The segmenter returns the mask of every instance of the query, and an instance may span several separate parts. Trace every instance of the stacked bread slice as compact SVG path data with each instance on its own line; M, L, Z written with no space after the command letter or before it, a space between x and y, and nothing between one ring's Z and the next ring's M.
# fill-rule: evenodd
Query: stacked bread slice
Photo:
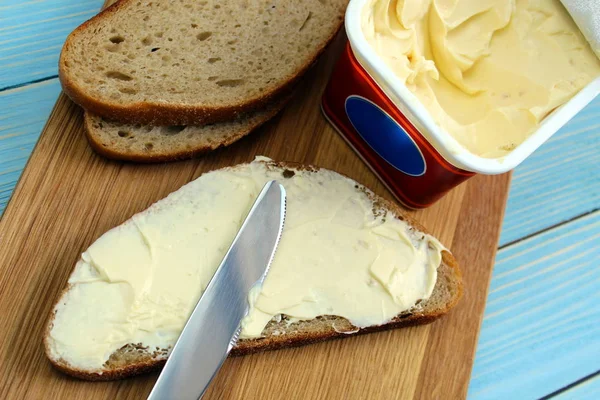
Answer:
M120 0L82 25L69 36L62 51L59 63L59 74L64 91L85 110L86 133L93 148L107 157L141 162L164 161L185 158L233 143L276 115L290 99L294 85L320 55L341 27L347 0L300 0L292 2L284 0L169 1Z

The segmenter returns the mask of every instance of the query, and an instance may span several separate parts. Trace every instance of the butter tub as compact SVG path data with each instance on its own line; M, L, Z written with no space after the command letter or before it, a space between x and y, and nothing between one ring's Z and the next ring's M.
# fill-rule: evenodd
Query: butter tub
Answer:
M321 106L325 116L347 142L382 181L399 201L407 207L417 209L428 207L445 195L449 190L476 174L500 174L512 170L524 160L597 96L600 91L600 77L595 79L573 97L542 120L537 130L508 154L500 158L485 158L470 152L436 123L425 107L375 52L366 39L361 28L361 18L363 9L369 0L351 0L347 9L345 20L348 43L336 65L323 96Z

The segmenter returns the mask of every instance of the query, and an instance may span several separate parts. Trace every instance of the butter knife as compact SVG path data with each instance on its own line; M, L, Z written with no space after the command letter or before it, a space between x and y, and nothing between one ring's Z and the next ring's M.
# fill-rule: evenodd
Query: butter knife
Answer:
M286 194L284 187L275 181L270 181L264 187L258 196L231 245L183 329L148 399L153 400L182 399L197 399L201 397L237 340L241 330L240 323L249 310L249 295L252 288L262 283L271 263L282 232L285 215Z

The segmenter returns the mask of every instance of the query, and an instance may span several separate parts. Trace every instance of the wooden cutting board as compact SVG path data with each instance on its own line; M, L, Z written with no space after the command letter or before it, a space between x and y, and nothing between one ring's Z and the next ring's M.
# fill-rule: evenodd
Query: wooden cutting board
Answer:
M391 195L321 115L319 107L321 94L345 41L342 33L322 59L307 75L292 103L277 117L260 130L229 147L195 160L159 165L136 165L110 161L96 155L89 147L83 134L82 111L64 96L60 96L0 223L0 399L72 398L83 399L137 399L148 395L157 373L116 382L92 383L72 379L54 370L43 354L42 338L48 316L78 257L98 236L206 171L251 160L258 154L276 159L313 164L338 171L366 185L382 196L392 199ZM461 265L465 283L465 295L457 307L445 318L430 325L372 334L297 348L228 359L206 395L206 399L433 399L456 399L465 398L509 186L510 174L498 176L477 176L453 190L441 201L427 210L412 213L451 249Z

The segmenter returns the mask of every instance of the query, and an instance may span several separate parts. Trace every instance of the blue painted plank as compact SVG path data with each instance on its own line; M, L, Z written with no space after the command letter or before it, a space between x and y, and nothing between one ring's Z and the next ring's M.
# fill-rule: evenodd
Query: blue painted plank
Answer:
M501 246L586 213L600 208L600 175L598 169L600 159L600 96L589 105L514 171L500 242Z
M596 375L596 376L554 397L553 396L553 400L596 400L600 399L600 375Z
M60 91L60 85L57 78L40 83L30 85L21 88L0 92L0 216L5 208L14 187L48 118L54 104Z
M542 397L600 369L600 220L600 210L517 243L499 251L497 257L481 332L468 397L473 400L510 398L534 399Z
M7 0L0 2L0 89L17 85L57 75L57 63L61 48L67 35L80 24L97 13L103 4L103 0L62 0L30 1Z

